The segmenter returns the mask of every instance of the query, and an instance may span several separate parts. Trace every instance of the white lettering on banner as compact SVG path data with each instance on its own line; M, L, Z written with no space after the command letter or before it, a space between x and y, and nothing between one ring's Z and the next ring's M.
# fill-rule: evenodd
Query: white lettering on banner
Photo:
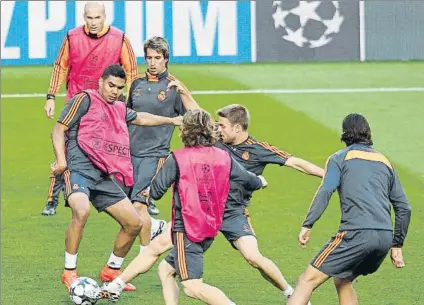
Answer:
M163 1L146 1L146 35L145 39L148 39L154 36L164 37L164 5Z
M143 39L142 35L143 31L143 24L142 1L126 1L125 4L125 33L128 37L130 41L134 51L136 57L142 57L144 52L143 51Z
M84 7L86 3L91 1L75 1L75 20L76 26L84 25L85 21L84 20ZM108 24L112 24L114 20L114 2L112 1L97 1L99 2L103 4L104 4L105 8L106 16L106 21ZM54 1L49 1L52 2Z
M200 1L173 1L173 52L174 56L191 56L191 29L193 29L194 39L198 56L211 56L213 53L216 30L218 27L218 52L220 56L237 55L237 1L212 1L208 2L208 7L205 19L203 23Z
M61 30L65 27L67 18L66 17L66 1L28 1L28 38L29 58L46 58L47 54L46 50L47 46L47 32L57 31ZM48 19L46 15L46 4L48 9Z
M9 31L14 10L15 5L15 1L1 1L1 59L20 59L20 47L6 47L7 38Z
M129 1L125 3L125 32L131 43L137 57L144 57L143 41L154 36L159 36L164 37L164 5L163 1L149 1L145 2L146 14L146 21L143 20L143 10L142 1ZM143 37L143 32L144 24L146 27L146 37Z

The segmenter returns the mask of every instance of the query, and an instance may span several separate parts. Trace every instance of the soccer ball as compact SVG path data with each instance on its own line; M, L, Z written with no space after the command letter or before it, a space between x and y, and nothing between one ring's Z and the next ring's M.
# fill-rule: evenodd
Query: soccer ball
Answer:
M282 38L300 47L313 48L318 48L330 43L335 35L339 32L345 18L341 15L340 9L341 1L330 1L326 0L320 1L310 1L284 0L282 1L274 1L272 5L276 8L272 15L275 29L282 32Z
M95 280L87 277L80 277L72 283L69 294L71 299L74 304L79 305L91 305L96 303L98 299L96 297L101 291L101 289Z

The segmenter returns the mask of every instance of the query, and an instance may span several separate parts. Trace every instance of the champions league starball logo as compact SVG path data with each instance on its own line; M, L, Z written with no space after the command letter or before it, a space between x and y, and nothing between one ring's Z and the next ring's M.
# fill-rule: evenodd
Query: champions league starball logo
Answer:
M274 27L277 31L281 31L282 37L285 40L292 43L301 48L318 48L326 45L332 41L334 36L338 34L343 23L344 19L340 11L340 1L306 1L284 0L282 1L274 1L272 6L276 9L272 15L274 22Z

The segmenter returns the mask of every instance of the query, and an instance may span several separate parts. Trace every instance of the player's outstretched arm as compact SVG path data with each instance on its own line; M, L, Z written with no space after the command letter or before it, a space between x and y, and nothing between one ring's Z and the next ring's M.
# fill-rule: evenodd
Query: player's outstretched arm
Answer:
M177 117L166 117L154 115L146 112L137 112L137 116L135 120L131 121L131 124L142 126L148 126L169 125L173 125L178 126L182 124L182 118L181 116Z
M287 159L287 160L284 165L288 167L293 168L306 174L307 174L319 177L324 177L325 171L321 168L306 160L292 156Z

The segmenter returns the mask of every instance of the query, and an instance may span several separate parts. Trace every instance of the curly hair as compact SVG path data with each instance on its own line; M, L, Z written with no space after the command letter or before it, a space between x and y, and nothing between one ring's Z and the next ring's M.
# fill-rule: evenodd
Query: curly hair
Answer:
M195 110L190 110L184 115L181 130L180 136L184 145L187 147L206 146L212 146L218 141L219 135L215 127L215 123L212 118L210 114L206 111L202 109L193 109Z
M356 113L352 113L347 115L343 121L342 126L343 132L341 136L341 141L345 143L347 147L353 144L359 144L359 143L367 145L373 145L371 130L369 124L365 117L360 114Z

